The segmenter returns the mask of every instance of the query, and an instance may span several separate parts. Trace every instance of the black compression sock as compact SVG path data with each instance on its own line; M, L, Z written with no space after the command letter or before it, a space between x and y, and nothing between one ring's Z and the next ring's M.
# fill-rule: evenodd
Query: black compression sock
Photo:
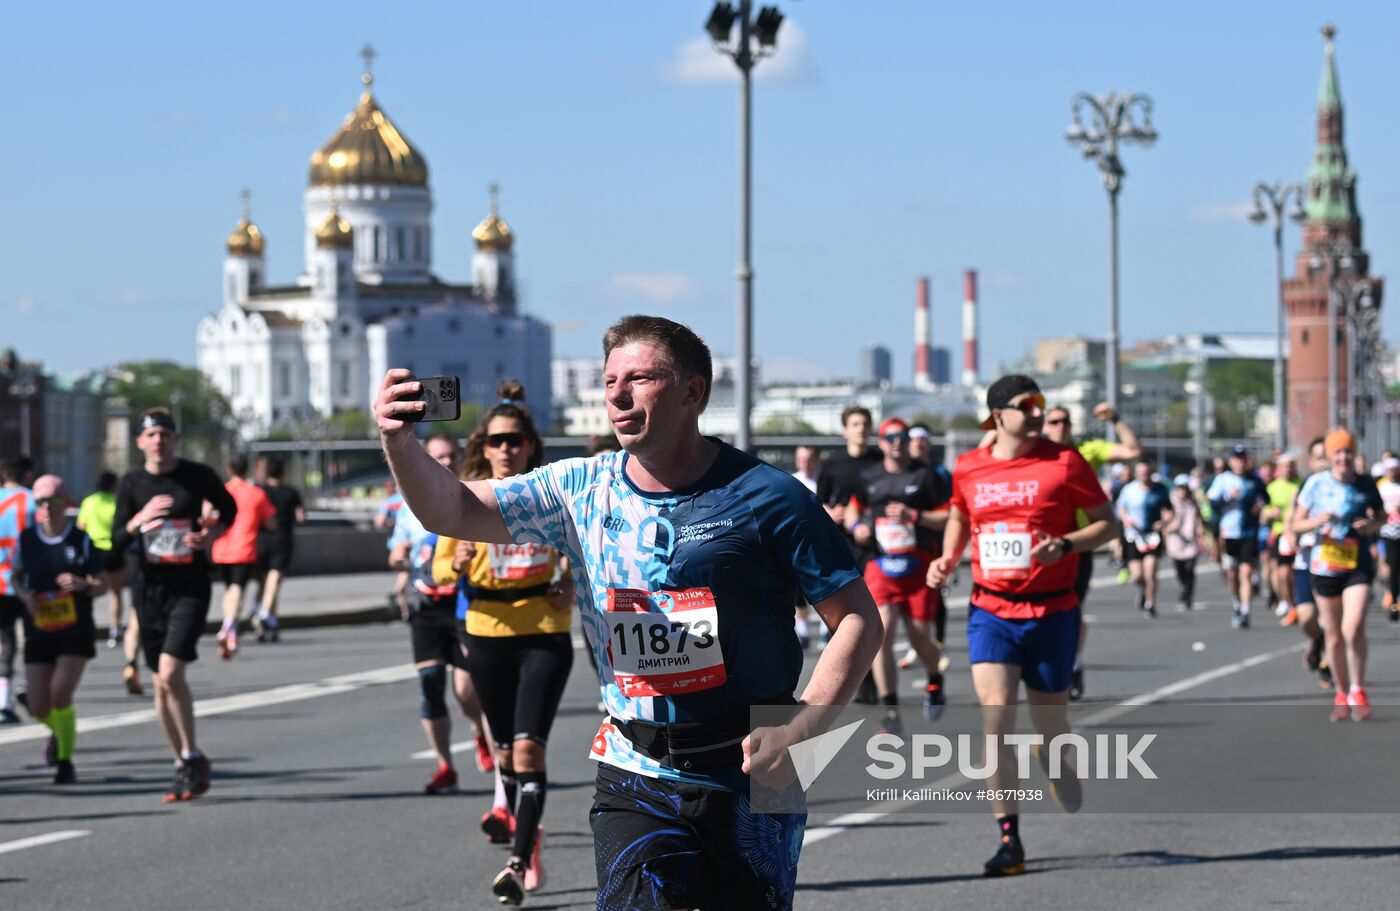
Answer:
M882 695L879 697L881 705L890 706L898 706L898 698L897 694L891 694L889 695Z
M1019 840L1019 816L1016 814L1012 814L997 820L1001 834L1005 838Z
M547 789L547 776L545 772L518 772L518 778L520 783L518 804L516 808L516 822L515 839L512 854L522 858L528 863L544 808Z
M501 771L501 778L502 785L505 796L507 809L513 814L516 812L517 792L517 779L513 772L509 772Z

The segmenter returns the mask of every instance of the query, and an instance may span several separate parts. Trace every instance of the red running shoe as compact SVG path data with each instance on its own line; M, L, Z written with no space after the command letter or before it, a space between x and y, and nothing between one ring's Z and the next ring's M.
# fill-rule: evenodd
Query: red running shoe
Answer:
M1329 720L1334 722L1336 721L1345 720L1350 717L1351 713L1347 695L1341 692L1337 692L1334 697L1334 704L1329 716Z
M485 736L479 733L474 735L475 745L475 759L478 770L485 775L495 771L494 757L489 744Z
M545 885L547 878L541 860L541 853L544 840L544 832L542 827L538 827L529 863L525 870L523 883L524 889L527 893L536 891Z
M1371 706L1365 692L1364 688L1356 687L1347 697L1347 701L1351 709L1350 716L1352 720L1358 722L1366 720L1371 717Z
M436 795L455 793L457 789L458 778L454 768L442 763L425 787L425 793Z
M513 838L515 831L515 820L512 814L503 806L493 808L483 815L480 826L483 832L487 835L490 844L508 844Z

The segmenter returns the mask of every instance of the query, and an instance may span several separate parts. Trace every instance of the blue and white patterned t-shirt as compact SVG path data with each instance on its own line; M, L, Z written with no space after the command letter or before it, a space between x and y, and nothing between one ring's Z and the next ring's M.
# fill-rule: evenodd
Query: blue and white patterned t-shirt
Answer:
M716 460L700 481L683 492L643 493L625 476L626 452L555 462L524 475L491 482L508 532L516 543L546 544L567 554L573 568L582 625L595 656L604 700L613 717L662 724L716 719L746 710L751 705L787 702L793 696L802 667L802 652L792 628L797 593L809 603L820 603L860 577L845 539L810 491L786 473L721 442ZM695 775L666 767L635 752L628 740L605 722L593 744L593 758L654 777L726 787L734 786L733 775Z

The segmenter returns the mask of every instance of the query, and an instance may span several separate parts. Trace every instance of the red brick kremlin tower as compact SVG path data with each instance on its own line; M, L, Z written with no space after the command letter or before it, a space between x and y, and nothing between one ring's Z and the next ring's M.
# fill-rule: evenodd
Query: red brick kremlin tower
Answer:
M1288 323L1289 356L1287 377L1289 447L1299 449L1328 430L1329 357L1327 348L1329 291L1334 268L1342 285L1358 282L1370 285L1369 305L1379 311L1383 280L1369 276L1369 257L1362 245L1362 222L1356 202L1356 174L1349 168L1343 138L1343 110L1339 92L1333 42L1336 30L1329 25L1322 30L1325 38L1325 61L1318 101L1315 156L1304 188L1306 220L1302 232L1302 246L1295 260L1295 276L1283 282ZM1345 313L1344 294L1336 297L1337 414L1340 422L1359 430L1360 416L1348 415L1350 365L1348 359L1350 328Z

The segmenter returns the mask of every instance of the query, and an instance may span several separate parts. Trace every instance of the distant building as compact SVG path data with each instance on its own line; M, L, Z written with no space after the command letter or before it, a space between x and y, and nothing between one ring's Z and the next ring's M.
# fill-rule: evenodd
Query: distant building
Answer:
M106 378L99 374L88 374L69 380L46 374L39 363L22 363L12 348L0 353L0 454L24 454L34 461L38 473L51 473L61 475L76 495L89 492L103 468L106 436L105 400Z
M873 345L863 349L861 353L861 367L860 378L863 383L876 386L891 383L893 379L892 366L892 357L890 349L882 345Z
M952 383L952 369L951 352L947 347L934 346L931 350L931 378L934 386L943 386Z
M1034 371L1038 374L1046 374L1084 364L1101 369L1105 363L1106 344L1101 340L1084 337L1070 337L1038 340L1035 345L1034 362Z

